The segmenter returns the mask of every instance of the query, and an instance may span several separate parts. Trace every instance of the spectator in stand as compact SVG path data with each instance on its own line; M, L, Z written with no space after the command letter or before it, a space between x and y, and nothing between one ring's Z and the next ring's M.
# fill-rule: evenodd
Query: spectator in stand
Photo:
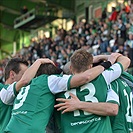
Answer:
M102 32L101 27L103 27L103 21L100 19L99 18L97 24L96 29L98 34L101 35Z
M107 52L104 54L110 55L112 52L112 50L110 46L107 47Z
M102 33L101 32L101 37L103 41L108 43L108 42L110 38L110 31L107 24L105 23L103 23L103 27L101 27Z
M114 6L111 16L111 20L107 19L106 18L104 22L101 17L100 19L99 17L98 21L91 20L90 22L86 23L82 22L76 23L75 22L71 30L67 31L67 32L63 29L58 29L55 39L50 38L46 38L46 36L43 36L43 38L37 37L38 39L39 40L35 39L29 47L28 52L29 56L23 55L22 56L22 58L27 58L31 64L35 61L36 58L41 57L45 57L54 58L52 57L56 54L53 53L57 53L57 60L59 60L59 55L61 55L61 48L66 49L67 48L71 50L67 50L65 54L69 54L67 52L70 51L73 53L75 50L85 46L88 45L92 52L95 51L91 54L95 54L96 47L98 42L97 38L102 37L103 41L107 40L107 43L110 42L112 50L112 52L116 52L116 49L117 51L119 45L123 45L128 42L128 37L127 33L133 34L133 19L132 6L131 6L129 14L125 12L125 8L119 9L121 11L117 12ZM17 56L21 56L19 52L15 55ZM117 39L113 39L115 35ZM100 54L100 51L96 53ZM122 19L122 22L119 20ZM43 46L43 50L42 52L42 48ZM125 47L124 50L126 50ZM62 64L62 62L59 63ZM115 46L114 44L115 41ZM38 46L41 45L40 47Z
M125 10L128 15L130 12L130 7L126 2L125 5Z
M118 48L119 49L115 51L119 53L123 55L124 55L124 46L123 45L119 45Z
M115 7L112 7L112 13L109 19L110 21L115 22L117 20L117 16L118 14Z
M126 24L128 19L127 16L127 12L126 14L125 9L122 9L120 13L122 20L124 23L125 24Z
M21 9L21 13L22 15L27 13L28 11L28 10L27 6L24 5Z
M127 37L126 32L126 27L121 18L118 19L119 25L118 25L120 32L120 38L125 40L122 41L125 42Z
M131 48L133 48L133 33L129 33L128 37L129 35L129 37L125 43L125 45L127 45Z
M129 57L131 60L131 67L133 67L133 33L131 34L130 32L129 37L128 41L127 39L126 45L130 46L129 47L129 52L128 50L129 56ZM133 72L132 73L133 75Z
M107 51L108 43L107 42L103 42L101 38L100 40L99 38L98 43L100 50L100 54L106 53Z
M117 41L118 41L117 35L113 35L112 39L109 41L109 45L111 48L113 53L114 52L118 49L118 47Z
M102 20L105 20L107 17L107 8L104 8L103 12L102 13L102 17L101 15Z

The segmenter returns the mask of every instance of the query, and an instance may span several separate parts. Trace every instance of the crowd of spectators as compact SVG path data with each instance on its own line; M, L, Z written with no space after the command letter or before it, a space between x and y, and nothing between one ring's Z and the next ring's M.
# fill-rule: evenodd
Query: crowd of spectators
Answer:
M71 30L67 31L63 29L59 29L58 28L57 33L55 38L46 38L46 36L40 37L37 39L32 38L29 47L24 47L18 52L17 52L15 56L27 59L30 65L37 59L43 57L47 57L53 60L57 66L62 67L69 61L70 57L76 49L83 48L94 55L105 54L109 54L112 52L118 52L124 55L129 57L131 59L131 63L129 71L132 75L133 73L133 69L132 71L133 65L133 9L130 7L127 11L126 7L119 10L114 7L113 8L112 12L110 15L106 14L106 9L104 10L101 18L97 20L92 20L87 23L82 22L76 23L74 23ZM4 66L8 59L4 59L1 63L0 72L0 77L2 77L2 71Z

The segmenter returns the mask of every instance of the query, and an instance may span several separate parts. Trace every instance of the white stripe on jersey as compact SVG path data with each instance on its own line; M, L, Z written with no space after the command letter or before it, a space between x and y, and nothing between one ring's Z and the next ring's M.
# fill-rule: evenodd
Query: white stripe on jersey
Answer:
M106 102L113 101L117 102L120 106L119 97L116 92L112 89L111 84L110 87L109 85L110 89L108 89ZM117 84L117 90L118 88L118 82Z
M65 91L67 91L69 86L68 85L69 77L70 79L71 75L63 75L62 77L54 75L52 75L48 77L48 84L50 91L54 94Z
M1 99L3 103L9 105L13 105L15 97L16 97L14 93L14 89L13 91L14 87L14 84L17 82L15 82L10 85L9 86L6 90L4 87L1 91Z
M116 63L110 67L111 69L112 70L109 69L105 70L102 74L108 86L112 81L113 81L119 77L120 77L121 73L122 73L122 69L119 63Z

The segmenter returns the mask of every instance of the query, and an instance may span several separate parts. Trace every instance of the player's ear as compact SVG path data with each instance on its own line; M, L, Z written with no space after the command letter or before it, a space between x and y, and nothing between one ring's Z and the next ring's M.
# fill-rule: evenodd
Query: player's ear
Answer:
M70 69L70 73L74 74L74 70L72 66L70 64L70 68L68 69Z
M14 79L14 78L16 74L12 69L10 72L10 76L8 76L12 79Z
M92 68L93 64L90 64L88 67L88 69Z

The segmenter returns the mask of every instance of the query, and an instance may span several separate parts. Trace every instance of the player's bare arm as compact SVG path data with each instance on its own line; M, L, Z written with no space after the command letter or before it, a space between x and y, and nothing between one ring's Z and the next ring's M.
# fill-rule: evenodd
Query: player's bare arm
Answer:
M43 59L42 57L41 59L37 59L25 72L20 80L16 83L16 87L14 88L16 88L16 92L18 93L21 87L22 87L28 84L31 80L31 79L35 77L37 71L41 64L50 63L54 64L53 61L49 60L51 59L45 58ZM6 91L1 91L1 99L3 103L7 104L12 105L15 98L16 97L13 92L14 84L15 82L9 86Z
M88 103L79 101L77 97L72 94L71 95L71 99L57 99L57 101L64 102L54 106L58 108L58 110L64 110L63 113L76 110L77 109L79 109L93 113L95 113L101 115L116 115L118 112L118 106L117 104L113 104L113 106L109 106L113 103L99 103L102 105L100 105L96 103L92 104L93 103ZM130 64L130 60L128 58L117 53L113 53L115 54L111 54L111 56L107 59L113 64L116 60L120 62L125 70L129 65ZM123 63L123 59L126 59L128 60L125 60ZM77 73L75 76L78 75ZM90 108L87 107L91 106L90 107ZM80 77L79 75L78 77ZM81 105L83 106L80 106Z
M99 115L105 116L109 115L107 116L117 115L118 111L118 105L113 103L108 103L102 102L104 103L100 102L102 103L95 103L80 101L77 96L73 95L75 94L70 93L71 98L69 99L59 98L55 100L62 103L60 103L58 104L53 107L57 108L58 111L62 111L62 114L68 112L74 111L77 110L81 110L91 113Z
M103 60L107 61L110 55L96 55L98 56L93 56L93 63L97 63L101 61L105 61Z
M41 64L50 63L52 63L54 65L53 61L47 58L42 59L44 58L39 58L41 59L37 59L25 72L20 80L20 82L19 80L16 84L16 91L19 92L20 88L24 86L30 82L32 78L34 78L36 74L36 73L39 68Z
M91 80L95 79L98 75L104 71L104 67L100 65L98 66L97 66L87 70L84 72L77 74L75 74L72 78L70 82L70 86L71 88L79 86L91 81ZM114 53L112 54L108 57L108 61L110 61L112 65L114 62L118 62L122 64L120 65L122 65L124 70L125 70L129 67L130 63L130 59L129 58L118 53Z

